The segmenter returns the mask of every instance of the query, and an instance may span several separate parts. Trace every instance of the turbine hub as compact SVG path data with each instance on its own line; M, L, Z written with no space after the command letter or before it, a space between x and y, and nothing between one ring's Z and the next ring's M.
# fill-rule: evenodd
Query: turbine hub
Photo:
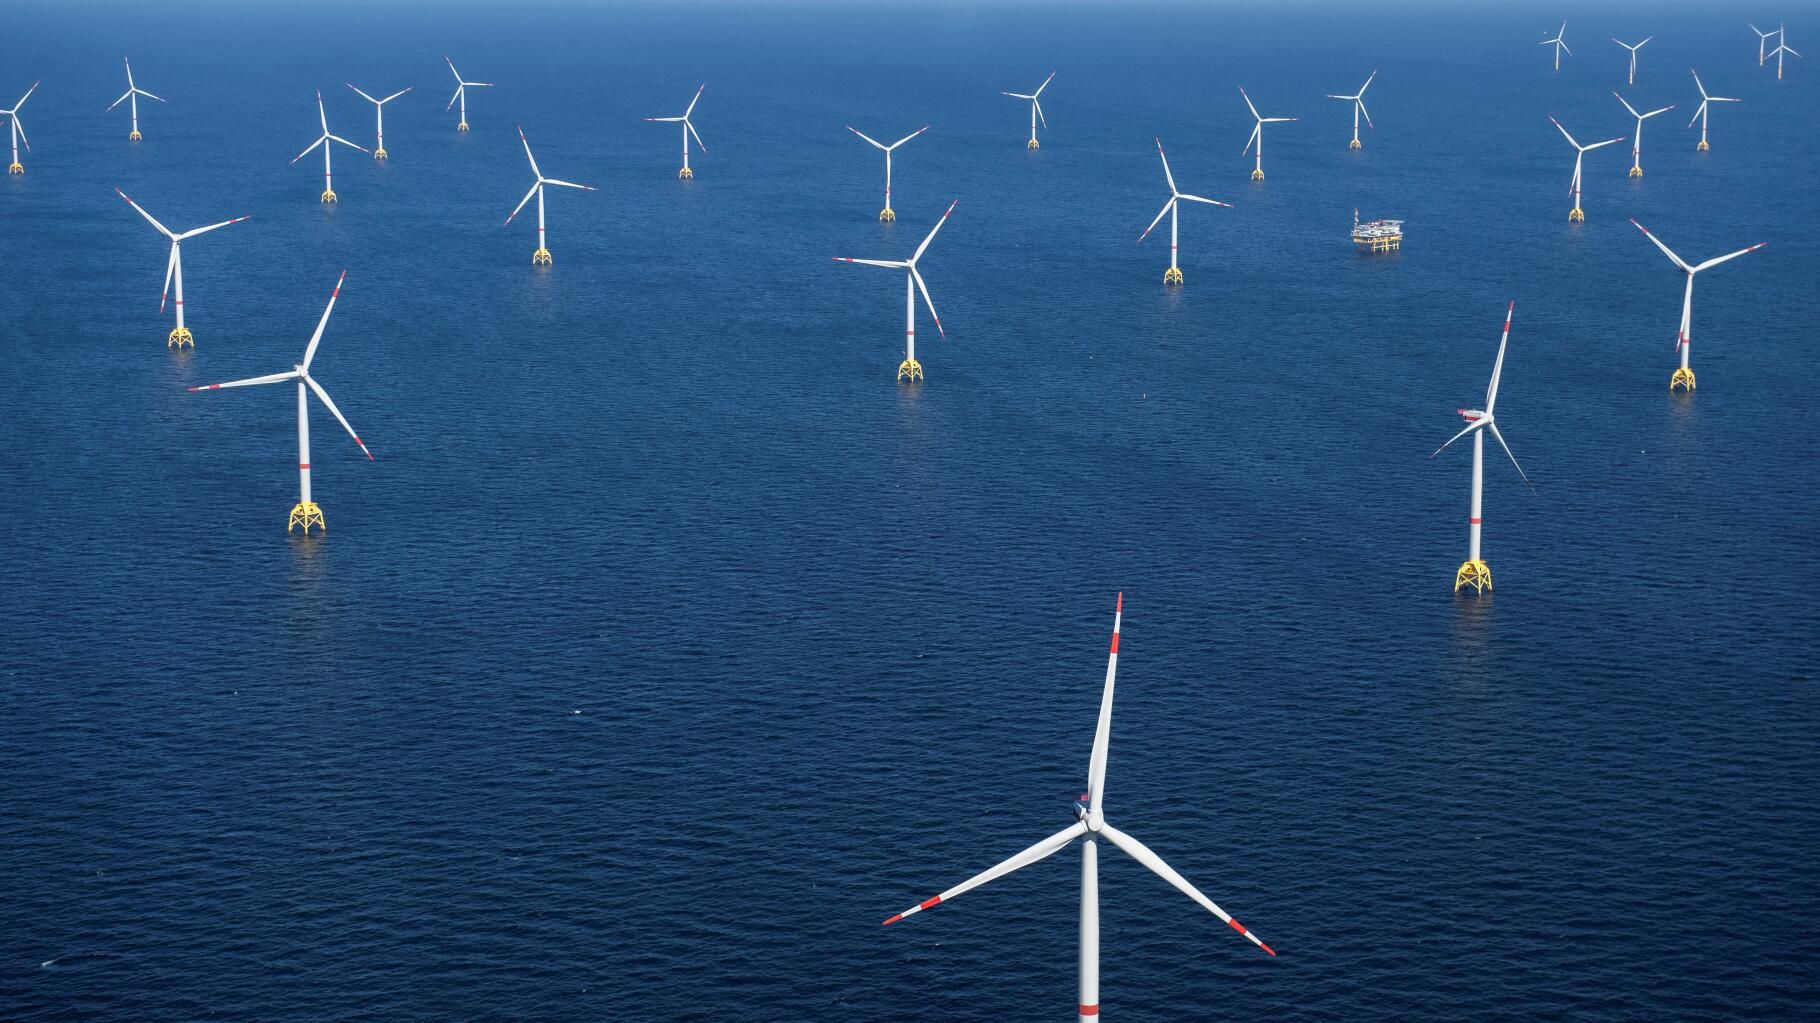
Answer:
M1099 811L1089 810L1084 819L1090 833L1098 833L1103 829L1104 825L1103 814Z

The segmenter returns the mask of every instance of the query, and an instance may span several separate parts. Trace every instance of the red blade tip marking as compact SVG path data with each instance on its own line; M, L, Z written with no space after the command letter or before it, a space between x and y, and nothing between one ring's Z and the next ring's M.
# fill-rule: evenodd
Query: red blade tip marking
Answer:
M941 899L939 895L931 898L920 904L918 908L924 910L931 908L940 903Z
M902 914L896 914L891 917L883 921L882 926L887 926L902 919Z

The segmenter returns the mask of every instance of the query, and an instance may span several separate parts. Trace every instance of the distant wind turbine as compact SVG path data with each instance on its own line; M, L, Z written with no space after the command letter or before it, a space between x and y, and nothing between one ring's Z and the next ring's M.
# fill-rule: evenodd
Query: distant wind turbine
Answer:
M1268 123L1292 122L1298 119L1291 117L1262 117L1241 85L1240 91L1255 121L1254 128L1241 154L1251 150L1253 143L1256 144L1256 159L1250 179L1260 181L1266 179L1261 164L1262 140L1262 125Z
M1777 79L1781 80L1783 76L1783 54L1789 54L1801 59L1803 55L1786 45L1786 31L1785 26L1779 26L1778 33L1778 46L1769 54L1776 57L1777 63Z
M533 265L552 265L553 258L546 244L544 196L545 186L550 185L593 191L598 190L594 187L556 179L545 178L538 167L521 127L519 131L530 166L536 179L533 185L505 222L508 226L534 195L537 199L538 221L538 246L533 255Z
M1747 23L1754 33L1759 34L1759 63L1760 67L1765 64L1767 55L1765 46L1767 39L1777 35L1777 31L1764 32L1756 28L1754 24Z
M1504 450L1526 485L1532 486L1496 426L1494 411L1514 307L1514 300L1507 309L1507 315L1483 410L1461 408L1456 411L1469 424L1434 452L1431 459L1460 438L1472 433L1474 439L1469 536L1469 557L1457 570L1454 591L1470 585L1476 592L1492 589L1492 577L1488 566L1481 556L1483 453L1484 434L1488 431Z
M462 78L449 57L445 54L445 61L448 65L457 83L457 88L449 102L445 107L445 111L459 102L460 108L457 130L463 133L469 132L470 128L465 115L465 89L471 87L493 87L495 83L487 82L469 82Z
M1627 84L1634 84L1637 65L1637 51L1654 37L1651 36L1636 44L1628 44L1614 37L1611 40L1629 51L1629 66Z
M1701 127L1701 137L1696 149L1700 151L1706 151L1710 149L1707 139L1707 129L1708 107L1711 102L1740 102L1737 98L1720 97L1708 95L1695 70L1690 69L1702 97L1702 102L1687 126L1691 128L1695 120L1699 120Z
M698 87L697 92L690 102L683 115L675 117L645 117L646 122L681 123L683 127L682 138L682 166L678 173L679 179L691 179L695 176L689 165L689 141L692 134L705 155L707 147L693 127L690 117L705 88L705 82Z
M1576 150L1576 158L1570 186L1572 201L1569 217L1570 222L1584 222L1585 216L1581 204L1581 194L1583 158L1586 152L1622 141L1622 136L1584 146L1580 145L1558 120L1550 116L1551 121Z
M370 152L363 147L330 133L326 124L326 115L319 89L316 94L319 108L319 119L323 133L318 139L291 161L292 165L318 146L323 148L324 156L325 188L321 195L321 203L338 203L338 197L332 187L332 169L329 142L335 142L355 148L363 152Z
M945 331L935 310L927 288L917 268L917 263L958 203L955 199L910 258L906 261L885 261L833 256L834 261L847 263L906 270L906 330L905 357L898 370L897 379L915 382L923 379L923 370L915 355L915 293L920 290L939 334L945 338Z
M137 115L137 97L142 96L161 103L166 101L136 86L130 67L130 60L123 57L129 88L121 97L108 106L107 110L110 111L124 101L130 101L131 123L129 141L141 141L142 136L139 130Z
M185 325L185 305L182 268L181 243L196 236L249 219L247 215L180 233L170 231L117 187L116 192L156 229L170 239L171 245L167 262L167 271L160 306L162 312L171 293L171 284L175 281L175 325L167 340L167 347L194 347L194 337Z
M885 154L885 167L886 173L884 206L878 218L882 222L895 221L896 215L891 203L892 151L929 129L929 125L924 126L888 146L877 141L848 125L848 130Z
M1644 121L1650 118L1674 109L1674 105L1642 113L1633 108L1625 99L1614 90L1613 94L1636 120L1635 133L1633 139L1633 166L1629 172L1629 176L1634 178L1643 176L1643 171L1640 165L1640 140Z
M388 153L384 145L383 130L383 106L410 91L415 87L407 87L382 99L377 99L349 83L343 83L376 107L376 147L373 151L374 159L383 161L388 159Z
M1362 99L1364 93L1375 78L1376 70L1374 70L1356 95L1345 95L1327 94L1327 98L1351 101L1353 106L1353 133L1349 148L1356 150L1361 149L1362 145L1359 135L1359 122L1362 114L1368 126L1375 128L1371 121Z
M1165 284L1183 284L1183 276L1178 265L1178 219L1179 201L1184 200L1231 208L1232 204L1180 192L1175 183L1159 138L1156 142L1168 186L1172 194L1158 215L1139 237L1140 244L1155 227L1166 213L1171 218L1171 238L1170 253L1171 263L1164 276Z
M1686 275L1683 308L1675 346L1680 356L1680 366L1671 376L1670 391L1680 387L1690 392L1696 388L1696 378L1690 367L1691 325L1691 303L1695 276L1702 271L1765 247L1766 243L1759 243L1723 256L1690 266L1645 228L1633 219L1632 223L1673 263Z
M1021 94L1001 91L1001 94L1009 97L1029 100L1031 104L1031 135L1026 148L1033 150L1040 148L1037 133L1037 125L1040 118L1043 129L1047 129L1046 118L1043 114L1039 98L1041 93L1055 76L1056 71L1052 72L1032 94Z
M24 168L19 158L19 143L24 142L28 151L30 147L17 112L35 91L39 82L35 82L11 109L0 109L0 115L5 115L8 119L11 138L11 162L8 169L10 174L24 174Z
M1566 21L1564 20L1559 31L1555 37L1541 41L1540 45L1552 45L1556 47L1554 54L1554 69L1559 72L1561 54L1564 50L1571 57L1571 51L1564 42L1564 34Z

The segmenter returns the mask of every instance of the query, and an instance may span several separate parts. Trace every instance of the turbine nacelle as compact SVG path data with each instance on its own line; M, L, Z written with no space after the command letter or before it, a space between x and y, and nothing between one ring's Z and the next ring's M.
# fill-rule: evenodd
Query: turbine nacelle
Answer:
M1490 415L1482 410L1461 408L1456 410L1463 420L1469 423L1489 423L1493 419Z

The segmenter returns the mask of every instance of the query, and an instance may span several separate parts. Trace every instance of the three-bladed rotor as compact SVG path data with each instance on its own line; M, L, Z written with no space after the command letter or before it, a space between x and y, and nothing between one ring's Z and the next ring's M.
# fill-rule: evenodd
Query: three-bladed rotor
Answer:
M1514 310L1514 299L1507 308L1507 317L1504 323L1500 343L1483 410L1459 408L1458 414L1467 421L1467 426L1431 453L1431 459L1456 441L1472 433L1482 430L1490 434L1499 444L1525 483L1533 492L1534 488L1497 428L1494 413L1503 362L1508 341Z

